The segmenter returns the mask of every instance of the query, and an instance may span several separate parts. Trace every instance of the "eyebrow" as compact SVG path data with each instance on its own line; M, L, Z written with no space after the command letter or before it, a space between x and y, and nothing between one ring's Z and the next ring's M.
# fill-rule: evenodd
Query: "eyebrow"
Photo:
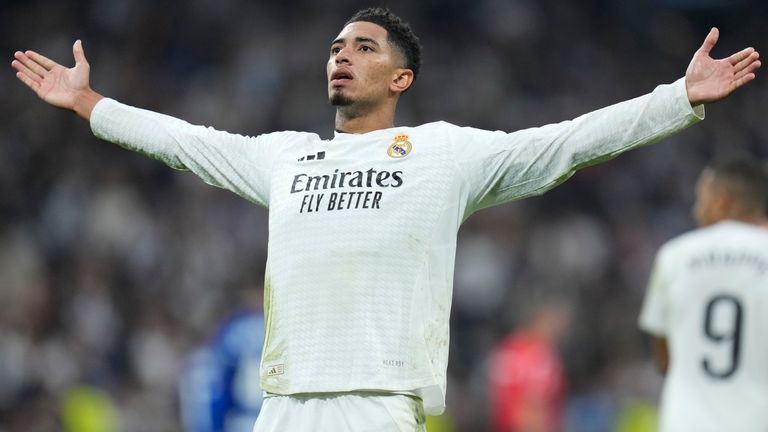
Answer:
M375 40L371 38L367 37L356 37L355 36L354 41L358 43L370 43L377 46L381 45ZM346 40L343 38L339 38L335 40L334 40L331 45L335 45L339 43L345 43Z

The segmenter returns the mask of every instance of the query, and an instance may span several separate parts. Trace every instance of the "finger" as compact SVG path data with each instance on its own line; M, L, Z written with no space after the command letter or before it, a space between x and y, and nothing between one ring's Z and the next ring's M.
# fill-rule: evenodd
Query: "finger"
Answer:
M737 81L747 75L754 72L761 67L761 61L757 60L746 67L742 70L735 73L734 76L734 80Z
M27 56L36 62L41 65L48 71L59 64L42 55L34 51L29 50L25 52Z
M22 72L17 72L16 77L31 89L36 92L37 92L40 87L40 86L39 82L38 82Z
M719 30L715 27L713 27L705 39L700 49L701 53L708 54L714 46L718 40L719 36Z
M751 55L751 54L755 52L754 48L749 47L742 50L730 56L727 60L733 65L735 65Z
M734 71L737 72L741 71L745 69L750 65L759 60L759 55L756 51L750 54L750 55L743 59L738 63L734 65Z
M78 40L74 43L73 48L73 53L75 60L76 65L78 65L84 63L88 64L84 54L84 52L81 40Z
M741 78L735 81L735 83L734 90L739 88L751 81L755 79L755 74L753 73L748 73Z
M12 67L18 72L23 72L25 71L29 69L23 64L23 63L18 60L13 60L11 64ZM42 78L30 71L28 72L32 74L38 79L42 79Z
M21 63L21 62L15 61L12 64L13 68L17 70L17 72L25 76L31 80L37 83L42 82L43 78L38 75Z
M16 52L14 56L18 62L19 62L33 73L37 74L41 79L47 71L39 64L25 54L20 52Z

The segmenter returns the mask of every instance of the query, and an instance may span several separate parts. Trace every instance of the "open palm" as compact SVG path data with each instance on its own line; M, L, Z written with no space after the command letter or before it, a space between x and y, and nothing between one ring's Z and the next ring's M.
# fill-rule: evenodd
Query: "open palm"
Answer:
M717 60L710 57L710 52L718 40L719 32L717 28L713 28L706 38L702 46L696 52L686 72L686 84L689 100L693 105L721 100L737 89L755 78L755 72L761 65L759 58L759 53L752 48L746 48L726 58Z
M79 40L73 45L73 52L75 60L75 67L67 68L34 51L16 52L12 64L13 68L17 71L16 76L42 99L49 104L66 109L74 109L78 95L89 88L89 80L90 68L83 51L82 44Z

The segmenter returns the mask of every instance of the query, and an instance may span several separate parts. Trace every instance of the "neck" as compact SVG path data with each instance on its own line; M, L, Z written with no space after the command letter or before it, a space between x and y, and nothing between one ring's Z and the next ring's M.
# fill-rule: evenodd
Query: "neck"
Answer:
M736 217L732 217L728 219L734 220L745 223L754 225L768 227L768 218L757 215L748 216L744 216Z
M538 320L538 321L531 324L528 329L530 333L534 335L538 338L545 341L549 342L553 342L555 338L554 339L553 331L550 325L542 320Z
M729 220L736 221L748 224L767 227L768 225L768 217L767 217L761 213L763 212L741 210L743 211L732 211L724 217L721 218L720 221L725 220Z
M368 109L353 104L348 106L343 106L337 107L335 122L335 130L348 133L360 134L382 129L391 128L394 126L395 109L395 103L390 104L383 104L379 106Z

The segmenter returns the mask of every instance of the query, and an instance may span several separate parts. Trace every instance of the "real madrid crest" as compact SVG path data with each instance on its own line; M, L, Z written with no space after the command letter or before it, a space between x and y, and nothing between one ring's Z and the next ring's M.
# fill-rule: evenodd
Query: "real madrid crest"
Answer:
M408 141L410 137L406 134L399 134L394 137L394 142L388 147L387 152L388 155L393 158L402 158L406 156L410 153L412 149L412 144Z

